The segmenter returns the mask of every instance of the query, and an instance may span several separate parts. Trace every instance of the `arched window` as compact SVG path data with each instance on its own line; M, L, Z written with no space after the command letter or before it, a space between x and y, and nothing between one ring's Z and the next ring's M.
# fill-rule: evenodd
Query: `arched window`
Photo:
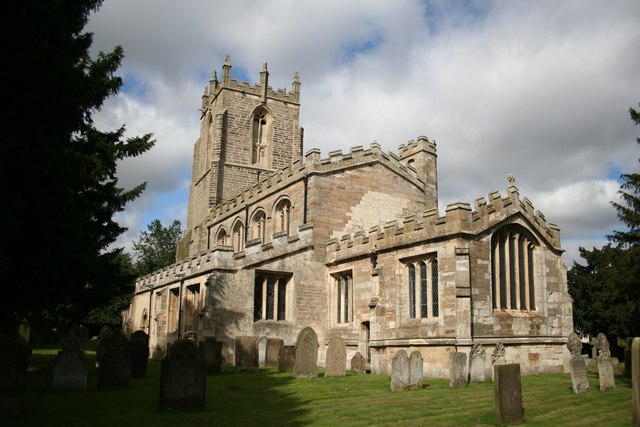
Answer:
M414 260L407 263L408 288L409 306L409 318L424 318L439 317L439 284L438 261L435 256L428 257Z
M233 228L233 248L235 253L243 252L244 248L244 225L239 219L235 224Z
M252 164L255 164L269 167L270 161L270 136L271 118L267 111L262 106L253 113L252 128Z
M516 225L511 225L503 228L494 233L491 240L492 256L492 296L494 309L531 310L536 310L535 295L534 250L537 245L535 238L523 227Z
M281 199L277 204L274 211L274 232L285 232L288 236L290 229L291 202L287 199Z
M251 239L260 239L261 243L265 243L265 233L266 215L263 209L258 209L253 215L251 222Z
M222 227L220 227L216 236L216 245L223 246L227 246L228 244L228 238L226 230Z

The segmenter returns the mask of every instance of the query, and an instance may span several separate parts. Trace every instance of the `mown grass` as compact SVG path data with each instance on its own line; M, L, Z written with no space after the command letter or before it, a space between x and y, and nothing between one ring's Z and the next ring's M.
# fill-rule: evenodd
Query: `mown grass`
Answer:
M495 425L495 415L493 383L473 383L463 389L450 389L446 380L426 379L423 389L402 393L391 393L387 376L348 373L346 377L338 378L293 379L290 373L278 373L273 369L262 369L256 374L234 374L232 367L224 367L221 375L207 378L206 408L203 412L181 413L166 413L158 411L160 363L151 362L145 378L133 379L128 389L97 391L96 383L95 353L90 346L86 351L89 370L88 391L83 393L51 393L54 348L35 350L30 360L26 398L21 419L3 424L9 426L63 426L67 427L134 426L282 426L286 425L349 426L480 426ZM590 391L577 395L572 393L570 376L566 374L531 376L522 377L526 425L534 426L626 426L631 424L631 381L617 375L615 390L599 392L597 373L589 373Z

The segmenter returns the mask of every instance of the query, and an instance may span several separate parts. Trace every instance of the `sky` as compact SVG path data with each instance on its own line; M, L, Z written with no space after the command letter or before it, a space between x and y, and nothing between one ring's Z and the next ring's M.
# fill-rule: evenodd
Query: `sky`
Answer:
M291 89L294 72L301 73L301 124L304 129L304 152L317 147L325 158L329 152L377 142L386 151L397 153L398 146L423 135L437 142L440 215L450 202L473 202L497 190L506 195L507 175L514 174L521 198L527 197L548 221L560 227L565 264L580 260L578 247L601 247L613 230L625 230L610 202L619 201L620 173L638 171L640 127L633 126L628 110L640 104L640 2L636 0L516 1L323 0L215 1L195 0L106 0L84 30L94 33L93 56L121 44L126 55L118 72L125 82L119 94L109 99L94 117L97 127L110 131L125 124L129 136L153 133L156 147L138 157L124 160L118 167L119 185L128 189L144 181L148 189L116 218L128 229L115 244L129 250L151 221L158 218L165 226L177 218L185 227L194 142L199 136L201 96L214 70L220 75L226 53L231 56L233 78L256 84L264 61L268 63L270 87Z

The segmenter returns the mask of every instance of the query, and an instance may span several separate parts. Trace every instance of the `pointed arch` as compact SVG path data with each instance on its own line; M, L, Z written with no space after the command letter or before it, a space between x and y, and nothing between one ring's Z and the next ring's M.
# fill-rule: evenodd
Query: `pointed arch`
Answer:
M274 205L273 214L272 216L273 220L273 229L274 233L285 232L288 236L290 233L291 215L292 205L288 197L283 195Z
M252 114L251 125L251 140L252 144L251 157L251 164L258 165L266 167L270 167L271 163L272 135L273 120L272 116L264 106L258 106Z
M245 235L244 224L241 219L236 219L232 228L232 241L233 249L235 253L244 252L244 245Z
M263 245L265 243L266 233L266 211L262 208L257 208L254 212L251 217L250 224L250 236L251 240L260 239L260 241Z
M224 226L220 226L216 234L215 243L216 245L221 246L228 246L228 234Z

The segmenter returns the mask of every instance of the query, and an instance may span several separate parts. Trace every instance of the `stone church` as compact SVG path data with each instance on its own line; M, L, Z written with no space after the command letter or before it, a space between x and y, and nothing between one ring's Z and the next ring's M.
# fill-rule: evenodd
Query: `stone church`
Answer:
M425 377L448 377L451 352L468 352L481 343L488 355L501 343L508 363L520 363L524 374L563 371L568 361L566 338L573 329L571 299L567 291L566 267L561 259L560 233L511 182L505 193L493 192L474 201L449 204L442 216L438 209L437 143L424 136L400 145L396 153L383 151L377 143L329 153L324 159L318 149L303 151L303 130L299 122L301 82L296 72L290 91L269 87L269 73L264 63L257 85L232 79L230 57L226 57L220 81L215 71L202 97L200 137L195 141L186 234L177 248L176 263L137 280L134 297L123 319L126 331L142 329L150 334L152 357L163 358L166 345L188 331L196 332L200 340L211 335L223 343L223 359L233 364L236 336L276 337L293 346L300 330L309 325L319 334L319 364L323 367L327 342L334 336L346 340L348 361L357 351L366 357L372 373L389 373L393 355L401 349L422 352Z

